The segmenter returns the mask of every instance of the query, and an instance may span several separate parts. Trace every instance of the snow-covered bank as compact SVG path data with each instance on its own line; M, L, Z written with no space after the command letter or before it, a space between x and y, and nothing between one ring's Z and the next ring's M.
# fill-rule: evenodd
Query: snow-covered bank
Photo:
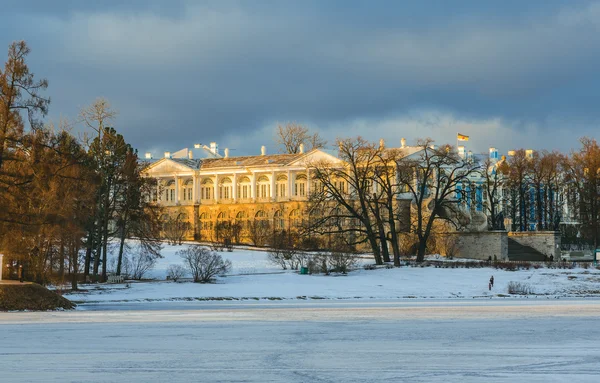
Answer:
M171 264L182 264L181 258L175 253L184 246L167 246L163 252L163 257L149 275L157 280L150 282L136 282L114 285L82 285L88 292L66 295L69 299L79 302L169 301L243 299L342 299L463 298L507 296L509 281L527 284L537 296L600 296L600 270L578 268L570 270L544 268L514 271L497 270L492 268L459 268L407 267L388 269L366 270L360 269L345 275L301 275L293 271L286 271L268 262L266 252L238 248L232 252L222 252L222 256L232 262L231 274L221 278L214 284L196 284L189 282L176 283L165 280L167 267ZM488 282L491 275L495 278L494 288L488 291Z

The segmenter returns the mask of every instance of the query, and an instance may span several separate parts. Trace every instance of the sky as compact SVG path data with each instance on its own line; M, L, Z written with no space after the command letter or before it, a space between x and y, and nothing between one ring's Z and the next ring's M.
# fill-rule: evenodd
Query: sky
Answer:
M0 59L6 60L5 48L14 40L26 40L32 51L27 62L36 76L49 80L50 111L46 121L56 122L61 118L77 119L78 111L99 97L107 98L119 115L113 125L140 152L162 153L213 141L232 150L231 155L259 154L261 145L266 145L268 154L278 152L274 133L277 126L294 120L325 136L332 148L336 138L360 136L375 141L384 138L387 146L398 146L402 137L412 144L417 138L432 137L437 144L456 143L456 132L471 136L467 148L480 153L493 146L502 151L523 148L569 151L578 147L580 136L599 138L600 114L600 1L508 0L355 1L349 0L307 1L160 1L156 0L100 1L3 0L0 22ZM79 134L87 129L81 123L73 129Z

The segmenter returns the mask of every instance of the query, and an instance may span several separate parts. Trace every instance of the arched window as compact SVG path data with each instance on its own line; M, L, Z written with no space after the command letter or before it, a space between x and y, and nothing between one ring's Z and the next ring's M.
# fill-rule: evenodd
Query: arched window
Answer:
M286 175L280 175L276 177L276 190L275 190L277 199L278 198L283 198L287 196L287 189L288 179Z
M174 202L175 200L175 182L176 181L172 180L166 184L165 191L165 201L169 201Z
M271 197L271 185L268 177L264 175L258 178L257 185L258 198L261 199L267 199Z
M262 227L265 228L269 226L268 216L266 212L264 210L260 210L258 211L257 211L254 218L256 223L258 227Z
M201 231L202 230L210 230L212 229L212 225L211 216L207 213L203 213L199 215Z
M231 199L232 197L232 182L230 178L226 177L221 180L220 179L219 188L219 199Z
M296 177L294 185L294 196L301 197L307 196L306 195L306 190L307 178L305 174L300 174L296 176Z
M274 226L276 230L284 230L285 228L285 224L282 211L281 210L277 210L274 214Z
M248 177L244 176L239 179L239 181L237 187L237 191L238 199L247 200L251 198L252 198L251 191L251 181Z
M292 227L296 228L301 227L302 223L301 215L299 209L295 209L290 212L290 227Z
M236 223L239 224L240 228L246 228L248 224L248 213L245 211L241 211L237 213L236 218Z
M193 199L193 179L190 179L186 180L183 186L183 200L186 201L192 201Z
M228 219L228 213L224 211L223 211L219 213L217 217L217 221L223 221Z
M214 183L211 178L206 178L202 180L201 185L201 199L204 200L210 200L214 199Z

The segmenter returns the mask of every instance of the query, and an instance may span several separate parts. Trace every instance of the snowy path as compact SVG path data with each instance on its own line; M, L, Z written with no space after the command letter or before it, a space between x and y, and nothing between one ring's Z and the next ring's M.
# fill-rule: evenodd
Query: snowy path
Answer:
M245 304L205 303L201 309L113 311L86 311L43 313L0 313L0 332L2 381L11 382L188 382L192 381L253 382L444 382L451 381L472 382L596 382L600 380L600 345L596 330L600 314L600 300L568 300L528 302L524 300L497 302L476 300L467 302L310 302L289 304L284 302Z

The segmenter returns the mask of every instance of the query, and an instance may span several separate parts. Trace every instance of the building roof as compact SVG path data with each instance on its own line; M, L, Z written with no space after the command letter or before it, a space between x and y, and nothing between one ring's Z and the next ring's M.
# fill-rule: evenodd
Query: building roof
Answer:
M195 170L200 169L201 166L203 161L198 159L194 159L174 158L170 158L170 160L184 165Z
M286 165L305 155L307 153L301 153L297 154L282 154L264 155L244 156L221 158L204 159L201 164L202 169L237 167L257 166L264 165Z

